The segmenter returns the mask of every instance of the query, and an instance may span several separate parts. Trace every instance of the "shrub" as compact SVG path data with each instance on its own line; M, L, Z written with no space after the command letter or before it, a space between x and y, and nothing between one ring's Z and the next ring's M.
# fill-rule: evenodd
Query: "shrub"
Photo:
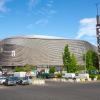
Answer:
M97 77L98 80L100 80L100 74L98 74Z
M62 77L61 73L57 73L56 76L57 78L61 78Z
M55 71L55 67L53 66L54 67L50 67L49 73L54 73Z
M91 74L88 76L92 79L96 78L97 75L95 74Z
M15 67L14 71L17 72L19 72L24 71L23 67Z

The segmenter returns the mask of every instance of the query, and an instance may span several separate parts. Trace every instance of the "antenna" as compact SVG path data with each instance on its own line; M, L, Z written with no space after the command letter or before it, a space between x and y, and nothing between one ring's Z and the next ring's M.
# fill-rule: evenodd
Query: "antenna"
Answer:
M98 7L99 3L96 3L97 15L98 17Z
M97 23L97 27L99 23L100 25L100 19L99 12L98 7L99 9L98 5L99 7L99 3L96 3L96 7L97 13L96 17Z

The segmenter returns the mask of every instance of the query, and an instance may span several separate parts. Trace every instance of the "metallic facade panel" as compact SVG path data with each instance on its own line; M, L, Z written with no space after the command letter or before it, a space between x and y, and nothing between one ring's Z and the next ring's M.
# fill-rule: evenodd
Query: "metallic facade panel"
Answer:
M16 37L14 38L9 38L2 40L2 43L1 47L3 51L0 52L0 65L3 66L22 66L26 64L35 65L47 66L54 65L60 66L63 65L62 56L62 54L64 50L65 45L68 44L70 49L71 53L74 53L77 59L79 65L80 64L84 64L83 59L83 55L87 50L91 49L95 51L97 51L96 50L95 46L94 46L88 42L79 40L65 39L51 39L35 38L20 37ZM15 52L14 56L12 56L12 51Z

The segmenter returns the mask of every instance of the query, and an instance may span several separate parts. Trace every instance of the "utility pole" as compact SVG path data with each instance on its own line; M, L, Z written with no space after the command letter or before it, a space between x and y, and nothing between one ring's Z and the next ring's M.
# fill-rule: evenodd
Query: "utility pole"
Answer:
M96 19L97 24L96 22L96 30L97 42L98 53L99 63L99 70L100 68L100 17L98 9L98 2L96 5L97 12Z

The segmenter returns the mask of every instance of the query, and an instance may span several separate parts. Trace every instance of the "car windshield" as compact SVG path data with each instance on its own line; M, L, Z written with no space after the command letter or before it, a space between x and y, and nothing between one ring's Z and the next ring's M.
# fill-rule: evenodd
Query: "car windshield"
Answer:
M0 77L0 81L2 79L7 79L4 77Z
M27 80L28 78L27 77L23 77L23 80Z
M10 81L14 81L15 80L14 77L8 77L7 79Z

